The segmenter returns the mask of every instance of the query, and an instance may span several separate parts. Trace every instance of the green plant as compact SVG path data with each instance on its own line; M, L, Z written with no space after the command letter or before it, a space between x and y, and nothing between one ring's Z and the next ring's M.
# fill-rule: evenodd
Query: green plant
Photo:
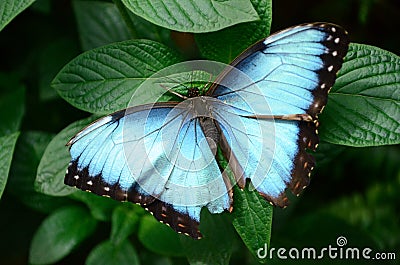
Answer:
M0 196L7 185L6 207L13 204L16 198L31 209L35 225L27 234L35 233L31 241L29 259L32 264L46 264L55 263L72 253L68 258L89 264L170 264L174 263L207 264L249 263L269 261L255 257L257 250L265 244L270 245L271 225L276 226L276 240L272 237L271 246L302 246L312 242L317 246L329 243L343 232L360 244L371 244L378 249L397 249L400 245L396 233L400 232L396 191L400 189L399 148L391 146L384 149L371 146L393 145L400 143L400 81L400 58L392 53L372 46L352 43L336 82L329 95L329 102L320 118L320 138L322 142L316 154L320 166L316 173L334 178L329 183L338 189L350 181L342 176L352 176L361 181L359 174L346 175L347 167L366 161L370 161L363 173L367 175L363 183L335 193L321 185L321 178L315 179L317 188L322 186L321 192L308 194L284 211L275 210L277 222L272 221L273 207L254 192L235 190L235 212L231 214L211 215L203 210L201 229L207 237L198 241L176 233L159 223L140 207L127 203L120 203L67 187L62 182L70 158L65 142L96 117L124 108L136 88L148 77L158 70L193 57L229 63L242 51L253 43L269 34L271 25L272 0L232 1L141 1L115 0L114 3L97 1L72 1L83 53L77 56L78 50L69 33L62 34L55 32L52 38L41 36L36 48L24 63L32 68L37 60L39 67L33 71L22 66L16 66L14 71L0 73L0 121ZM3 0L0 4L0 31L16 16L34 1ZM171 36L180 39L181 35L170 30L193 33L198 49L194 53L184 49ZM38 74L36 95L30 95L33 84L21 82L34 73ZM63 103L63 99L76 108L94 114L72 123L55 135L67 123L88 116ZM44 1L33 6L39 12L49 12L49 2ZM370 147L364 154L351 147ZM76 247L85 245L83 249L89 253L79 252ZM205 15L216 19L211 21L204 19ZM11 214L10 220L20 218ZM49 87L50 80L54 90Z

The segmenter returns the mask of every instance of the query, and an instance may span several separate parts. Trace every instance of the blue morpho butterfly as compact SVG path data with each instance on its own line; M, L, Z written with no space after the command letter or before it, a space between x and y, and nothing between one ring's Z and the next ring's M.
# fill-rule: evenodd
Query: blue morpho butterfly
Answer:
M311 23L288 28L258 42L244 52L230 64L246 74L257 88L250 85L233 85L241 82L231 70L224 71L217 79L224 82L214 83L202 95L197 88L190 88L185 104L177 102L162 102L131 107L99 119L84 129L68 142L72 158L65 177L65 184L118 200L138 203L153 214L156 219L171 226L177 232L186 234L194 238L201 238L199 227L201 207L206 206L211 213L219 213L225 210L232 210L231 180L224 173L215 158L215 150L217 145L227 159L239 187L243 188L248 178L259 193L272 204L284 207L288 202L285 192L287 188L297 195L308 185L310 173L314 165L314 159L305 149L315 150L319 141L317 133L317 116L327 103L327 95L334 82L348 48L347 31L336 25L325 23ZM269 138L270 132L263 131L272 122L275 137ZM132 144L129 154L123 149L126 143ZM124 125L127 131L124 136Z

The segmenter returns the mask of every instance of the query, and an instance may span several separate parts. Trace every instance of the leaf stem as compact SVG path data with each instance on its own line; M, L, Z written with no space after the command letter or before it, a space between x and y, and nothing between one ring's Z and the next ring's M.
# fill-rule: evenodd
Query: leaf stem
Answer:
M137 32L128 12L125 6L121 1L122 0L113 0L114 3L118 9L121 15L121 16L125 22L125 23L129 30L132 37L133 38L137 38Z

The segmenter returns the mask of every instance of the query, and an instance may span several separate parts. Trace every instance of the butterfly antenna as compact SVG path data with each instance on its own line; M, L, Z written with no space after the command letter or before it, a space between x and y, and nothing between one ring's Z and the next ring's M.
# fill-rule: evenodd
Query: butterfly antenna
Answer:
M172 90L173 89L169 88L166 86L162 84L159 85L166 90L168 92L185 100L186 99L188 99L188 97L181 94Z
M170 88L164 85L160 82L159 85L168 92L180 98L185 99L189 98L179 93L174 91ZM186 89L187 87L185 85L181 84L175 80L174 80L168 76L161 77L173 84L176 84L185 86ZM152 74L157 73L154 70L147 68L145 68L149 71L154 73Z
M205 88L210 87L211 87L211 86L213 83L212 79L213 75L212 73L209 73L209 78L205 86Z

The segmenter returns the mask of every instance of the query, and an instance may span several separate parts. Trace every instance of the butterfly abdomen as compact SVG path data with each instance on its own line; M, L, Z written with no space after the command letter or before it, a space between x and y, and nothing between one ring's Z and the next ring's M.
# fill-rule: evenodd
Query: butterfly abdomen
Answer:
M220 132L217 127L216 128L215 122L212 118L206 117L201 117L200 119L199 117L201 127L207 140L209 146L214 156L216 155L218 145L220 141L220 136L221 138Z

